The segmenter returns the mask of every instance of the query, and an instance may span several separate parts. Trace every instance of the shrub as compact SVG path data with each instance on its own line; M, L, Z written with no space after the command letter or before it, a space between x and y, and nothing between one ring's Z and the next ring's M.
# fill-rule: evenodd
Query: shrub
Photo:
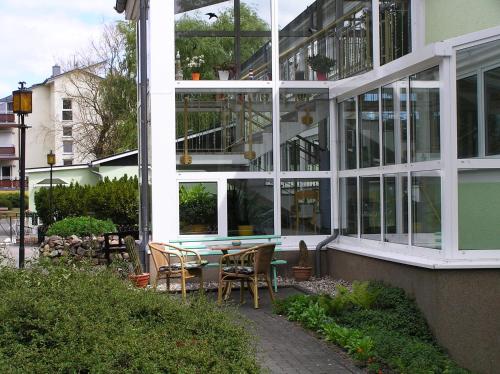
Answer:
M0 372L5 373L241 373L259 373L250 337L242 325L234 323L232 310L221 309L204 298L193 298L186 304L174 297L155 292L133 289L107 271L90 273L82 269L73 270L60 266L51 266L44 268L34 267L24 270L0 269L0 292L2 299L0 306Z
M0 207L5 207L9 209L15 208L19 208L20 206L20 193L18 192L4 192L0 193ZM25 194L25 206L28 207L28 201L29 197L28 194Z
M117 231L115 225L110 221L99 220L91 217L73 217L71 218L67 218L60 221L56 222L50 226L45 235L57 235L63 237L74 235L81 237L88 236L96 236L104 233Z

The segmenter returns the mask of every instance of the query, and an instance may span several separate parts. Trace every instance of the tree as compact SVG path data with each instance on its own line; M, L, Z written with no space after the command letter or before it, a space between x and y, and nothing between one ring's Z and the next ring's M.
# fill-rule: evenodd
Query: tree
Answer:
M66 95L76 103L78 108L77 116L73 117L73 138L75 145L83 155L98 158L105 157L129 149L137 149L137 132L136 128L137 118L136 59L136 35L134 23L121 21L113 25L105 25L100 41L92 42L89 50L76 56L67 70L71 70L71 74L67 74L69 83L66 88Z

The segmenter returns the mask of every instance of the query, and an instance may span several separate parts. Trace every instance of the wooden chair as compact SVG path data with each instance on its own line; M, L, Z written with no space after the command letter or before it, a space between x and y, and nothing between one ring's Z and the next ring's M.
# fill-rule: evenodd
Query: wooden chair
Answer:
M203 268L208 262L201 259L200 255L195 251L178 247L171 244L161 243L149 243L153 261L156 271L156 276L152 287L156 290L159 279L163 277L166 279L167 292L170 292L170 278L180 278L181 282L181 291L183 300L186 300L186 280L194 277L198 277L200 281L200 292L203 292ZM194 254L196 261L188 261L188 254Z
M263 279L267 284L271 300L274 301L274 296L271 284L270 274L271 264L275 247L275 244L263 244L232 254L223 255L220 260L218 295L218 303L221 304L224 292L227 287L231 287L231 282L236 281L240 281L240 303L243 303L245 281L253 294L254 308L259 308L258 287L258 280Z

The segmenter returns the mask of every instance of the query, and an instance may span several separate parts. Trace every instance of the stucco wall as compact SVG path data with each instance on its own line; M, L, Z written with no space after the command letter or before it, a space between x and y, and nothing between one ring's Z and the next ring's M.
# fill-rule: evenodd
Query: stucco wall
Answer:
M120 178L126 174L129 177L138 176L138 166L100 166L98 170L99 174L101 174L103 178L108 177L109 179Z
M334 277L349 280L381 280L404 289L415 298L438 341L449 353L457 363L478 373L497 374L500 367L500 321L498 317L500 309L500 269L431 270L371 258L329 249L323 262L323 267L327 266L327 272Z
M500 0L495 0L426 0L425 5L426 28L425 43L430 43L476 31L500 25Z

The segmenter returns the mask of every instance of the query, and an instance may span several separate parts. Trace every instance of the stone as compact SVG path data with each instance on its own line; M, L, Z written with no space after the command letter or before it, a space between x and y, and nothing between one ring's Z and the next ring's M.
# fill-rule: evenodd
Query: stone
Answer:
M85 248L81 247L78 247L76 250L77 255L80 256L84 256L86 251Z
M122 258L125 260L129 260L129 254L125 252L122 253Z
M43 247L43 251L46 252L50 251L50 246L47 244L46 243Z
M52 257L58 257L60 254L58 250L54 250L50 252L49 256Z
M51 236L48 239L48 241L55 241L62 240L62 237L55 235Z

